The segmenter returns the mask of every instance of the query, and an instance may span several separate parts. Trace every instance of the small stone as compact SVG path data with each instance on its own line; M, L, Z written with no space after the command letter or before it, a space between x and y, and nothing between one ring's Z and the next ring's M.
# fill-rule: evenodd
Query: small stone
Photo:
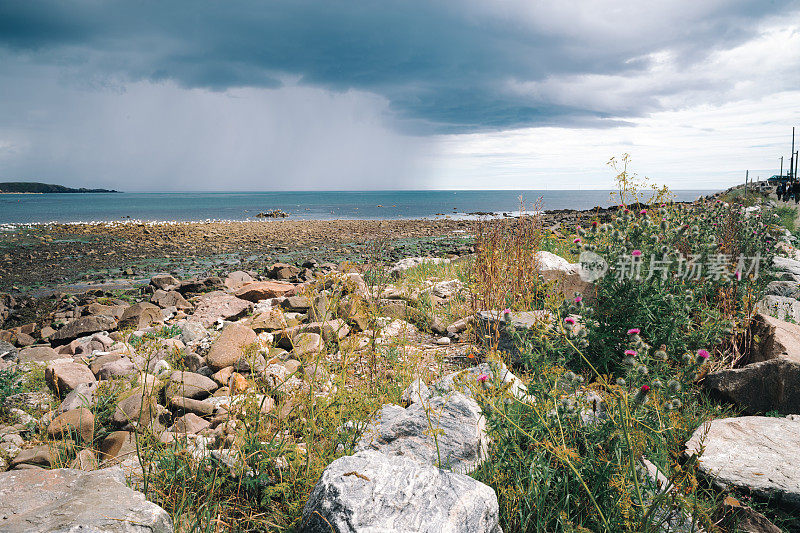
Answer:
M46 382L53 392L58 396L65 396L79 385L83 383L92 383L97 381L94 375L86 365L68 361L58 360L49 363L46 368L45 375Z
M174 433L195 434L209 427L210 423L203 419L193 413L188 413L176 419L172 429L173 434Z
M206 361L208 365L212 370L217 371L228 366L232 366L240 359L245 356L245 348L257 342L257 335L251 328L238 324L231 324L225 328L220 336L212 345L206 357Z

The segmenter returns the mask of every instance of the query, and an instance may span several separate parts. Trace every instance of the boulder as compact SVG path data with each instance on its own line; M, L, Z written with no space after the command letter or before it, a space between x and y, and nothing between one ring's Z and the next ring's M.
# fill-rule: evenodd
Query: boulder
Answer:
M48 434L51 438L69 438L73 435L79 435L84 443L91 443L93 438L94 430L94 416L90 410L84 407L80 407L62 413L55 417L49 425L47 430Z
M92 383L97 381L94 375L86 365L69 361L61 360L56 360L48 364L45 371L45 378L48 385L57 396L63 397L83 383Z
M800 414L800 362L783 358L777 358L748 365L742 368L722 370L705 375L704 386L712 395L735 404L743 409L749 414L762 414L772 411L776 411L782 414Z
M768 294L761 299L756 305L756 309L763 314L775 317L781 320L791 319L795 322L800 321L800 301L790 297L783 296L779 296Z
M90 472L71 469L42 470L38 469L16 470L0 474L0 529L7 533L50 532L124 533L137 531L152 533L173 533L173 528L168 513L158 506L146 500L145 495L126 486L124 473L118 467Z
M194 308L194 306L190 303L178 292L173 290L169 291L164 291L159 289L155 291L151 298L151 302L164 309L174 307L177 309L186 311Z
M193 413L199 416L208 416L212 415L215 409L214 405L205 401L177 396L172 396L169 401L171 409L181 412Z
M232 290L236 290L249 283L252 283L254 280L251 275L246 272L240 271L236 271L228 274L224 281L224 285L227 289Z
M10 463L10 467L13 468L23 465L34 465L42 467L50 467L53 461L49 445L40 445L32 448L22 450ZM0 483L0 494L2 494L3 487ZM0 516L2 513L2 505L0 505ZM0 520L0 528L4 524ZM1 502L3 496L0 497Z
M126 431L114 431L104 438L99 447L100 457L103 461L107 461L135 454L136 448L135 433Z
M124 312L119 322L119 328L126 328L131 327L137 330L141 330L157 322L161 322L163 318L160 308L153 304L145 302L140 302L128 307Z
M800 510L800 463L796 462L800 454L800 421L783 418L746 416L737 418L716 419L701 425L686 444L686 455L701 454L699 458L699 470L717 485L726 489L735 488Z
M189 343L201 340L209 335L208 330L200 324L196 322L186 321L181 326L181 333L180 337L183 342L188 344Z
M258 302L262 300L283 296L294 291L294 285L290 283L286 283L271 281L263 281L250 283L241 287L232 294L237 297L252 302Z
M137 425L146 426L158 418L162 409L156 402L152 395L146 393L140 386L131 391L125 398L119 401L112 416L112 422L119 427L127 428L136 426Z
M176 278L169 274L157 274L151 278L150 283L152 285L158 289L167 291L175 288L179 286L181 282Z
M93 315L105 315L114 317L116 319L120 318L128 306L127 304L111 305L106 305L95 302L92 302L85 310L84 314Z
M774 295L782 297L788 297L796 299L800 296L800 283L793 281L772 281L767 286L765 292L769 295Z
M784 321L765 314L761 313L755 315L751 325L754 335L758 337L759 343L754 343L749 356L749 362L760 362L780 357L800 362L800 325Z
M405 271L423 264L446 264L451 262L451 259L428 257L409 257L398 260L389 270L389 274L396 278L400 276Z
M256 331L276 331L284 329L287 327L287 323L282 312L277 309L271 309L271 310L256 314L250 319L249 324L252 329Z
M0 361L10 362L14 362L18 360L19 354L18 349L12 344L4 340L0 340Z
M324 351L325 346L321 336L315 333L299 333L292 338L293 353L298 357L318 353Z
M544 251L535 252L535 259L541 275L546 281L554 281L556 287L561 293L564 298L573 298L576 293L583 295L585 301L590 302L595 296L595 287L593 283L584 280L581 276L581 265L578 263L570 263L565 259L550 252Z
M213 371L217 371L223 368L234 365L238 360L245 356L245 348L257 342L257 334L250 328L240 324L229 324L222 332L218 339L212 344L206 357L206 363Z
M300 274L301 270L300 268L295 266L284 263L277 263L272 265L268 272L268 276L273 279L286 280L290 279Z
M308 533L400 531L422 533L501 533L498 502L493 489L467 476L442 470L401 457L394 457L371 451L337 459L328 466L315 486L303 511L301 531Z
M304 313L308 311L312 303L308 297L304 296L290 296L281 302L281 307L287 311Z
M48 346L34 346L23 349L19 353L19 361L22 363L37 363L46 362L61 358L61 356L52 348Z
M197 297L195 311L189 320L193 322L197 322L207 328L214 324L220 319L228 319L239 318L253 307L252 303L221 291L215 291Z
M171 432L177 433L192 434L196 434L209 427L210 423L193 413L188 413L176 419Z
M423 401L413 403L407 408L391 404L383 405L377 417L370 422L356 446L356 451L373 449L388 455L400 455L416 461L463 473L473 471L486 457L488 444L484 418L478 404L472 399L458 392L443 396L435 396Z
M94 395L98 387L98 382L88 382L86 383L81 383L65 396L63 400L57 409L56 414L63 413L81 407L92 408L94 404Z
M65 325L48 338L51 342L57 344L65 344L79 337L102 331L116 330L117 324L116 320L112 317L104 315L82 317L74 320Z
M201 400L207 397L217 389L218 385L214 380L199 374L190 372L174 371L170 377L170 383L167 388L166 394L167 398L180 397Z

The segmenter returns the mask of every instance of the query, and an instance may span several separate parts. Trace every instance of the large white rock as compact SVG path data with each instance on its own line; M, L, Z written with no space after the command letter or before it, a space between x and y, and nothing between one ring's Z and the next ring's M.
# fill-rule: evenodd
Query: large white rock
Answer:
M46 532L129 533L173 533L170 516L160 507L146 500L144 494L126 487L123 471L116 467L91 472L69 469L56 469L52 470L32 469L14 470L0 474L0 531L8 533Z
M420 462L459 472L473 471L486 458L488 443L484 419L478 403L458 391L444 396L437 396L413 403L407 408L391 404L384 405L376 418L370 422L356 446L356 451L377 450L388 455L401 455Z
M497 497L491 488L465 475L449 472L402 457L389 456L373 451L365 451L352 456L342 457L329 465L314 488L304 509L301 531L308 533L375 533L384 532L445 533L501 533Z
M800 302L793 298L784 296L766 295L757 303L756 308L761 313L783 320L791 319L795 322L800 322Z
M691 456L703 452L699 459L699 470L719 486L748 490L756 495L800 509L800 455L800 422L787 418L748 416L745 417L718 419L702 424L687 443L687 454Z

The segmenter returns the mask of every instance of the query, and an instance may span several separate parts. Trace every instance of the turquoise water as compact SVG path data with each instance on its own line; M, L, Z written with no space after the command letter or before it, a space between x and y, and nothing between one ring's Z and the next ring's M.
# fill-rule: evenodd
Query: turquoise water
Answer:
M315 219L319 220L342 219L412 219L436 217L442 214L462 217L474 212L512 213L518 210L520 196L530 203L541 197L541 207L548 210L563 209L588 209L593 207L613 205L609 191L594 190L572 191L503 191L381 191L271 192L231 193L209 192L171 193L123 193L0 195L0 223L78 222L139 220L153 221L252 220L260 212L279 208L290 214L289 220ZM688 191L674 191L678 200L692 200L715 191L692 190Z

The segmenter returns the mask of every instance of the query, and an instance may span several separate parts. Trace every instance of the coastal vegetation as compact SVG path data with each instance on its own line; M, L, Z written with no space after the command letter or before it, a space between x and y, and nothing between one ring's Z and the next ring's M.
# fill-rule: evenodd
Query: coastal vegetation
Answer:
M796 518L775 502L735 490L721 490L700 468L698 456L686 454L686 444L705 422L739 415L741 407L708 394L701 385L708 374L739 365L759 340L750 323L769 282L775 254L791 249L785 238L794 214L739 195L731 202L715 198L688 204L671 203L668 190L653 189L629 175L624 158L618 167L619 207L608 216L588 216L577 225L545 226L534 205L518 218L480 221L470 225L469 251L446 259L386 262L387 239L367 242L361 260L334 265L272 265L259 281L242 271L196 281L156 275L143 293L153 304L124 301L111 294L58 297L48 311L51 318L65 308L81 311L50 323L49 340L71 364L90 368L92 390L66 408L58 364L44 359L48 374L22 350L20 364L0 369L0 425L26 437L22 448L48 454L46 466L93 469L121 463L132 485L168 513L176 531L312 531L314 494L326 471L343 458L391 445L396 436L370 441L367 435L394 413L423 405L423 439L436 467L451 466L443 412L428 406L419 387L451 387L445 398L475 403L482 417L470 478L492 488L496 496L496 519L504 531L735 531L742 516L731 511L727 498L733 495L787 530L800 528ZM87 310L116 315L118 330L109 335L76 328L96 318ZM576 262L600 257L608 270L589 280L579 277ZM80 420L54 431L55 420L80 408L91 415L91 430ZM4 460L19 465L20 451L5 447ZM344 474L369 483L371 475L355 469ZM41 326L34 332L8 330L20 339L45 332Z

